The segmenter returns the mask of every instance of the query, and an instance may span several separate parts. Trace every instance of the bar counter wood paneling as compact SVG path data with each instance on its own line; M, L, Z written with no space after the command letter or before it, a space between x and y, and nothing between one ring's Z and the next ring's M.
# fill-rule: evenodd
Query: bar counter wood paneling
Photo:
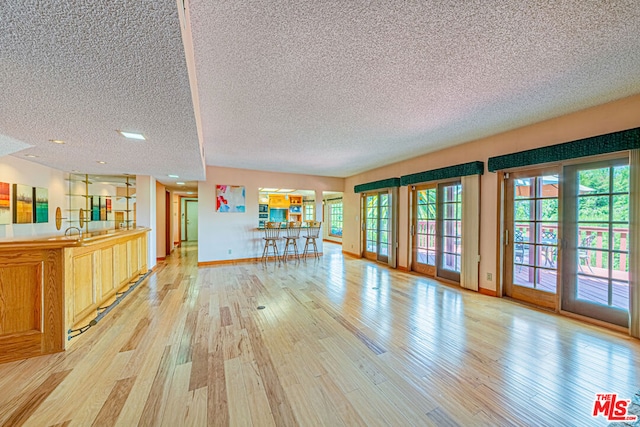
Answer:
M80 241L74 238L57 237L28 240L21 239L7 240L0 243L0 363L57 352L65 350L67 340L67 330L95 316L97 307L105 303L141 273L146 272L147 229L137 229L90 237Z

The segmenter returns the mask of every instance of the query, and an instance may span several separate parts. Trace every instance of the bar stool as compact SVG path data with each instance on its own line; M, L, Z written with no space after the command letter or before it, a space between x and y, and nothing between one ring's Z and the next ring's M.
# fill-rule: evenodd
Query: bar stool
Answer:
M293 244L293 255L299 260L300 257L298 252L297 245L297 240L300 236L300 228L302 223L299 221L294 221L290 222L285 230L286 236L284 237L285 241L285 246L282 257L283 261L287 261L287 257L289 256L289 247Z
M265 235L263 238L265 241L263 252L261 259L261 261L267 262L269 255L269 248L273 248L275 260L278 260L279 255L277 247L277 240L279 239L279 235L281 224L280 222L267 222L264 229Z
M304 237L306 240L304 249L303 253L303 257L306 261L306 257L312 252L316 258L319 257L318 249L317 248L316 239L319 238L319 234L321 222L317 221L308 221L307 233Z

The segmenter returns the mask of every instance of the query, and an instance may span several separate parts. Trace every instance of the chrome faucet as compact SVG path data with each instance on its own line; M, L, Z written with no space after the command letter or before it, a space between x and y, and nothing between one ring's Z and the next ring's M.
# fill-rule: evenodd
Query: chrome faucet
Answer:
M70 231L75 230L79 231L78 232L79 239L82 239L82 231L79 227L71 226L65 230L65 236L71 235Z

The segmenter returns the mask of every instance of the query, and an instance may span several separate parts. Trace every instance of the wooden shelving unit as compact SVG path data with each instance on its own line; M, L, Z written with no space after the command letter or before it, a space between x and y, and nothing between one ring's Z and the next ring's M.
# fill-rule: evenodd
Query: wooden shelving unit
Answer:
M303 197L300 195L289 195L289 206L288 221L303 221Z
M71 226L76 226L88 232L104 229L130 229L135 228L135 177L129 176L74 174L69 174L67 179L69 186L68 190L69 206L66 217L66 222ZM105 186L114 186L109 190L105 190ZM105 200L109 200L110 209Z

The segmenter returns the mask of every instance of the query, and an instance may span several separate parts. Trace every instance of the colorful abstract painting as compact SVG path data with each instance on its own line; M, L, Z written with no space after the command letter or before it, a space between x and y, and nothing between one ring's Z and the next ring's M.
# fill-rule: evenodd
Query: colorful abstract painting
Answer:
M245 186L223 185L216 185L216 212L238 212L245 213Z
M105 197L101 197L99 198L99 202L100 210L99 208L100 214L100 220L102 221L106 221L107 219L106 199Z
M13 200L14 204L13 223L18 224L25 224L33 222L33 187L20 184L13 184Z
M37 187L33 189L34 211L34 223L44 223L48 222L49 212L48 189Z
M99 221L100 219L100 204L99 206L100 201L98 196L91 196L91 221Z
M109 197L107 197L106 200L106 212L108 213L112 212L112 199Z
M10 187L9 183L0 182L0 224L11 224L10 201Z

